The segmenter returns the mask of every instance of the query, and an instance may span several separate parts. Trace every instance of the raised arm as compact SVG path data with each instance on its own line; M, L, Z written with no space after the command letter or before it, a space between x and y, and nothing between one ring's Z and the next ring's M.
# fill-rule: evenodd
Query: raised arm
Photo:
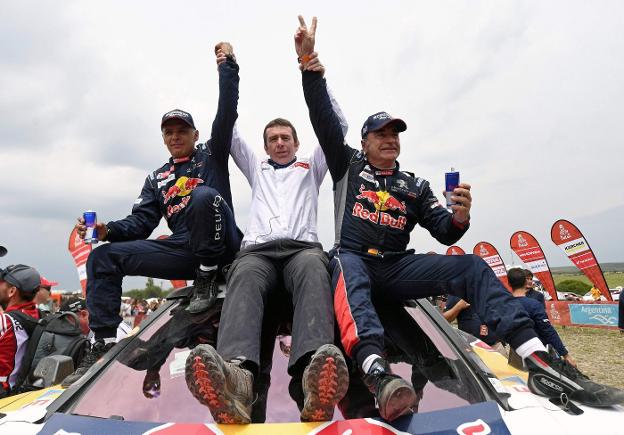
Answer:
M238 116L237 109L239 90L239 68L231 44L224 42L220 42L215 47L219 76L219 97L217 113L213 122L211 133L211 151L223 164L227 164L232 138L232 133L235 122Z
M235 124L233 132L232 141L230 151L230 153L236 165L247 179L250 185L253 185L253 181L255 174L255 169L258 163L257 157L251 148L240 134L237 125Z
M334 182L340 180L347 170L349 162L355 151L345 144L343 126L336 112L327 89L326 81L323 77L324 69L320 63L314 49L315 36L317 21L314 17L311 26L308 30L303 17L299 16L300 25L295 34L295 49L301 63L303 87L305 99L309 109L311 122L325 156L330 173Z

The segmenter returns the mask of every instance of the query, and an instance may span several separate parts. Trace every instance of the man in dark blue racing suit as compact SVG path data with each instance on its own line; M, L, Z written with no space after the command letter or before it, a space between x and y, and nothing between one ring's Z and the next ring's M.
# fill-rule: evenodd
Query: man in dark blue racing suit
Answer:
M237 115L239 71L230 43L220 43L215 48L216 55L226 59L218 65L219 79L219 103L209 142L195 146L199 133L190 114L178 109L167 112L162 118L161 129L164 141L171 155L169 161L148 176L129 216L120 220L96 224L97 239L112 242L96 248L90 255L87 264L87 305L90 319L89 324L96 340L86 364L63 383L68 384L78 379L98 357L113 345L117 327L122 320L119 314L123 277L127 275L147 276L164 279L194 279L194 294L187 309L193 315L207 310L214 302L217 294L216 279L222 267L230 263L239 249L242 234L235 225L228 170L228 160L233 128ZM173 235L163 240L147 239L164 216ZM77 228L79 236L84 237L86 229L83 218L79 218Z
M391 373L387 361L383 358L384 332L371 299L403 300L450 293L467 300L496 335L511 345L531 369L530 386L534 392L558 397L563 390L572 398L591 404L617 403L622 397L604 391L602 386L577 378L575 373L564 373L559 361L552 360L533 329L533 323L521 305L502 285L490 268L482 259L475 255L453 256L416 254L407 248L411 232L417 224L427 229L439 242L450 245L459 240L469 227L471 200L470 185L461 183L452 193L452 213L441 206L430 188L429 182L401 169L397 160L400 150L399 133L407 129L406 123L383 112L374 113L365 122L361 130L362 152L348 146L330 102L325 81L321 74L306 70L304 63L302 76L304 93L314 131L325 154L334 185L335 226L336 236L330 263L334 292L334 306L344 348L365 374L364 381L375 395L381 417L391 420L410 412L416 401L414 389L406 381Z

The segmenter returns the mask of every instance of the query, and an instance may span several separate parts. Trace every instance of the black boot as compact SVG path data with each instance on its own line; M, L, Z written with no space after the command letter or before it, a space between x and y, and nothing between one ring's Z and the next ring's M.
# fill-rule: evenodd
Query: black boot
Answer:
M186 310L192 314L197 314L208 310L216 302L218 291L218 285L217 280L218 272L216 268L212 270L204 271L198 268L196 278L194 282L194 289L193 296Z
M558 357L554 357L543 351L537 351L524 360L529 370L528 387L533 393L549 397L560 397L563 393L570 399L589 406L604 407L624 403L624 391L618 389L593 382L575 367Z
M368 388L375 396L377 404L381 417L388 421L392 421L403 415L410 413L416 405L417 399L416 394L412 386L406 381L400 377L392 373L387 362L381 358L377 358L373 363L369 370L364 377L364 381Z

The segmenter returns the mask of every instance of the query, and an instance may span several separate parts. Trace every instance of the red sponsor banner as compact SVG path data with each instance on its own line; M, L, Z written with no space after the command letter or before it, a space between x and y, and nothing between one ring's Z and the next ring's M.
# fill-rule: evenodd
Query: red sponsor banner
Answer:
M465 252L461 247L454 245L448 248L446 252L446 255L465 255Z
M548 292L553 300L558 300L553 278L549 266L539 242L530 233L523 231L517 231L510 237L510 247L522 261L540 281Z
M578 228L567 220L562 219L555 222L551 229L551 238L554 243L562 249L575 266L583 272L608 301L613 301L610 292L602 271L589 245Z
M482 258L490 267L504 286L510 291L511 291L507 276L505 265L496 248L492 244L482 241L477 243L473 249L473 254Z
M93 246L89 244L85 244L83 239L80 238L75 227L69 236L68 249L74 260L82 289L82 293L83 297L86 296L86 283L87 279L86 268L86 263Z

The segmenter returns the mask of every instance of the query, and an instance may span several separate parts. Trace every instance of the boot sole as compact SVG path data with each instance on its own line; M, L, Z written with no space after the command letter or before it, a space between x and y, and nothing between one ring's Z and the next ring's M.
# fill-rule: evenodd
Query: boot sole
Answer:
M393 389L389 397L384 401L383 407L380 402L379 410L381 417L388 421L392 421L400 417L400 416L412 413L417 401L415 391L402 380L397 379L390 382L386 387Z
M233 394L228 387L225 372L225 367L221 358L212 347L200 345L195 348L187 358L185 368L185 377L187 385L193 396L201 403L209 408L215 422L225 424L250 424L250 416L245 410L245 406L239 401L232 398Z
M306 397L301 416L301 421L328 421L332 419L335 407L345 395L348 389L349 379L346 363L341 353L334 345L324 345L314 355L304 375L304 381Z

